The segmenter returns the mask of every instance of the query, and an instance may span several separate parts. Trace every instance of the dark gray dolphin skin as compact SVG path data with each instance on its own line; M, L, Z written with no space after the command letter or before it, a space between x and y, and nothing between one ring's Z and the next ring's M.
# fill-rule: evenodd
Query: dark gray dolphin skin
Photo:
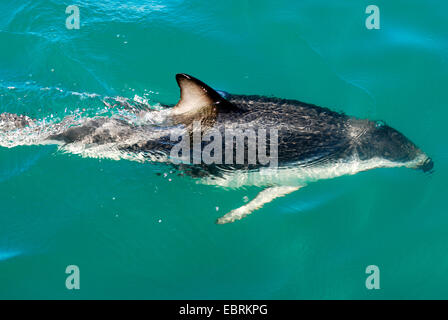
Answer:
M299 189L309 182L381 167L398 167L403 166L422 170L426 172L433 168L433 161L419 148L401 133L381 121L374 121L358 119L301 101L258 96L236 95L229 94L222 96L203 82L187 74L178 74L176 78L181 90L181 99L173 110L173 117L186 124L190 123L192 119L202 121L222 132L222 127L227 127L276 129L278 133L278 161L279 169L270 174L258 174L257 178L247 161L243 169L250 170L244 174L234 172L243 168L232 165L233 170L226 170L222 177L208 180L226 187L251 184L268 186L254 200L218 219L217 223L222 224L241 219L274 199ZM261 166L257 164L254 169Z
M351 158L356 155L362 161L377 158L388 160L396 163L406 163L414 160L423 153L420 149L402 134L381 121L360 120L331 110L295 100L290 100L252 95L239 95L225 94L225 98L201 81L187 74L178 74L176 78L181 90L181 100L174 108L175 116L180 122L187 123L193 119L204 121L204 118L216 128L228 127L277 129L278 133L278 165L288 164L292 162L306 164L310 164L321 161L332 161ZM431 170L433 165L432 160L426 157L424 162L418 163L416 167L425 171ZM195 89L199 92L195 95L187 98L185 92L189 93ZM202 95L203 101L197 98Z
M198 182L228 188L236 188L251 185L265 188L253 200L218 219L217 223L222 224L241 219L274 199L298 190L311 182L383 167L407 167L427 172L433 169L433 160L401 133L382 122L356 118L314 105L298 101L252 95L221 94L199 80L187 74L177 74L176 79L181 91L180 101L169 112L167 119L154 135L154 126L134 126L116 119L97 117L86 122L82 125L69 128L46 139L50 143L97 145L116 143L118 149L127 153L166 155L168 159L172 150L179 142L170 135L175 128L183 127L192 141L200 129L200 135L215 131L224 137L221 141L222 146L220 155L213 152L216 161L212 163L194 163L194 150L190 150L188 160L176 165L198 179ZM249 161L250 146L249 139L244 139L241 147L244 152L243 162L239 161L237 139L232 140L231 158L226 158L226 128L232 128L246 133L250 128L260 142L262 132L266 132L266 155L275 156L276 164L275 169L266 163ZM15 126L23 126L33 121L27 117L5 114L4 118L13 119ZM199 151L204 151L209 145L202 140ZM257 143L256 155L262 154Z

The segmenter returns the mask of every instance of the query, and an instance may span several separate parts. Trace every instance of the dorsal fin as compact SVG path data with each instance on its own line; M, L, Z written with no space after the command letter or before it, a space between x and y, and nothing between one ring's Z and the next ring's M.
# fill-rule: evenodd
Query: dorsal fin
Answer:
M235 111L239 110L238 108L226 100L216 91L201 81L187 74L177 74L176 79L181 91L180 100L174 108L174 114L178 115L185 114L191 115L200 114L207 110L206 114L210 114L210 109L214 109L214 113Z

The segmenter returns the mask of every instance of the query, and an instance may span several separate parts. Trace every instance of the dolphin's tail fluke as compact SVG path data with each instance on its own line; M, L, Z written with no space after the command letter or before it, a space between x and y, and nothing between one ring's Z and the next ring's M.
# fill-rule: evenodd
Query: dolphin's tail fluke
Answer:
M217 220L216 223L219 224L224 224L233 222L241 219L250 214L254 211L260 208L265 204L270 202L278 197L282 197L286 195L295 191L299 190L303 186L281 186L277 187L272 187L264 190L259 193L256 198L251 201L247 204L237 209L233 210Z
M31 125L35 121L29 117L24 115L20 115L9 113L4 113L0 114L0 131L7 131L24 128L25 127Z
M45 120L41 120L33 119L28 116L9 113L0 113L0 147L12 148L13 147L27 145L35 145L44 144L49 135L54 131L57 131L58 128L50 123L46 123Z

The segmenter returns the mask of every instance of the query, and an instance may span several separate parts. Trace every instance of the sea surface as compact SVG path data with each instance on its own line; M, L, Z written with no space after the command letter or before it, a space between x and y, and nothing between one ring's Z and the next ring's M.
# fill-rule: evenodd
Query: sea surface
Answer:
M0 111L26 115L43 123L54 123L66 117L85 117L106 113L103 101L125 101L129 106L140 104L155 108L164 104L176 104L180 92L174 78L176 73L190 73L217 89L238 94L255 94L302 100L358 117L383 121L402 132L434 159L434 173L425 173L404 168L379 169L330 180L316 182L299 191L276 200L240 222L216 226L215 219L255 198L260 189L253 186L236 190L196 184L193 179L173 173L168 165L85 157L64 152L52 145L30 145L36 133L19 130L15 135L0 133L0 150L0 299L95 299L359 299L448 298L447 122L448 116L448 1L351 1L251 1L245 0L218 2L190 0L146 1L104 1L0 0ZM366 28L366 6L373 4L380 9L380 29ZM366 289L366 267L376 265L380 272L380 289ZM66 267L76 265L80 272L80 290L68 290ZM68 29L66 7L75 4L80 12L80 29Z

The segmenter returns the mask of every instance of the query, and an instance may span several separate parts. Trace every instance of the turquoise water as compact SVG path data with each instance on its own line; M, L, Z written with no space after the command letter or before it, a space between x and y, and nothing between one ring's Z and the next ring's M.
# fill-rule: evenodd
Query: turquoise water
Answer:
M264 95L298 99L356 116L383 120L406 135L435 160L435 173L427 174L403 168L379 169L326 181L320 181L286 197L276 200L242 221L224 226L214 224L215 219L255 196L260 190L254 186L234 191L196 184L192 179L171 174L168 166L156 164L85 158L59 152L55 146L22 146L0 149L0 298L135 298L306 299L448 298L448 219L446 205L448 152L446 148L446 94L448 79L448 30L445 25L448 6L440 1L375 1L381 12L381 30L367 30L365 9L372 1L232 1L221 3L206 1L4 1L0 4L0 112L12 112L50 121L71 114L95 114L102 110L105 97L125 98L153 105L178 102L179 91L173 76L182 71L196 76L216 88L235 93ZM377 265L381 272L381 290L366 290L366 266ZM80 30L67 30L65 8L72 3L80 8ZM66 266L79 265L81 290L66 290Z

